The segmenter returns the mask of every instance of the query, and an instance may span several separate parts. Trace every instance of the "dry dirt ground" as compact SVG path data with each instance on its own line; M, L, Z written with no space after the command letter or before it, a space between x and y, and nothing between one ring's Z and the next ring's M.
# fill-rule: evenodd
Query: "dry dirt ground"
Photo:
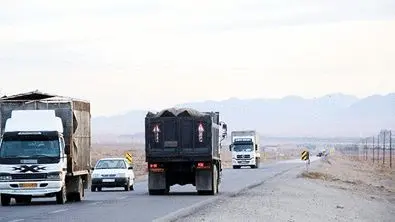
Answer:
M243 221L318 221L370 221L389 221L395 222L395 170L388 167L383 167L379 165L373 166L371 162L363 161L353 158L334 155L328 158L329 162L321 160L314 162L307 173L304 168L296 169L274 178L257 187L247 191L235 197L229 198L209 205L205 208L185 218L180 218L179 221Z
M91 161L93 167L98 159L108 157L123 157L127 151L132 154L134 163L134 171L136 176L138 180L145 177L143 176L147 174L147 164L145 161L145 156L144 145L140 144L92 144ZM277 156L277 160L281 160L292 159L298 158L300 151L299 149L282 149L280 146L279 152L283 153L283 156ZM228 168L232 167L231 162L231 154L232 153L225 149L221 153L223 161L223 168ZM262 161L260 162L267 163L272 162L276 160L276 152L262 152L261 155Z

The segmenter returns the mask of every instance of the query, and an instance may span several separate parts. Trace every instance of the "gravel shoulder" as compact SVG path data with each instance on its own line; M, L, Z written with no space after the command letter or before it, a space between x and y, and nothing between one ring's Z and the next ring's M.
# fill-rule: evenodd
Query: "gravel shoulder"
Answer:
M304 168L296 168L284 174L274 178L259 186L242 193L240 195L213 203L191 215L176 221L277 221L348 221L370 221L395 221L395 175L394 170L373 166L366 162L339 156L332 156L328 161L320 160L313 163L307 173Z

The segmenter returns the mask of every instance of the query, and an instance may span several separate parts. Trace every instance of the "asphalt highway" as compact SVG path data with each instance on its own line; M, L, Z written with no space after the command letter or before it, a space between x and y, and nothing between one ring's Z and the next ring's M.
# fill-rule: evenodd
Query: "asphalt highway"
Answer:
M189 206L213 200L219 197L226 197L250 186L269 179L296 167L300 167L305 165L303 161L297 160L285 161L269 164L261 164L260 169L241 168L243 169L224 169L222 181L220 185L218 196L198 196L194 186L172 186L169 195L165 196L148 196L147 181L139 182L135 184L135 190L126 192L122 188L118 189L105 189L101 192L91 192L87 190L84 200L78 203L67 203L64 205L57 205L54 198L33 199L30 205L13 205L6 207L0 206L0 222L45 221L51 222L54 221L60 222L61 221L69 222L74 221L110 221L114 222L121 221L135 221L144 222L162 218L169 214L183 209ZM317 160L319 158L313 157L311 161Z

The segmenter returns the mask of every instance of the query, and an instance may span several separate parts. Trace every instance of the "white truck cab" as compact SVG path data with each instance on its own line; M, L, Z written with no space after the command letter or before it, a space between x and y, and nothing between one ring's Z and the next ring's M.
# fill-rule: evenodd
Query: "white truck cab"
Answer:
M34 196L56 196L57 198L64 198L57 196L62 195L61 189L65 186L65 180L67 165L67 161L65 151L65 144L63 136L63 124L60 118L55 116L55 110L13 110L10 117L6 122L0 145L0 185L1 201L2 205L9 205L11 198L15 198L17 203L29 203Z
M229 148L232 153L232 164L234 169L242 168L240 167L245 166L249 166L252 168L259 168L260 156L259 135L253 130L249 130L245 131L231 131L231 144Z

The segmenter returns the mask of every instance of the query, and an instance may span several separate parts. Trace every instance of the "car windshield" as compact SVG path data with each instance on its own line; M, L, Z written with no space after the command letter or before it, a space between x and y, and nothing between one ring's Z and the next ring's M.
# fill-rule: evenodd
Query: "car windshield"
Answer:
M100 160L97 164L95 168L96 169L125 169L126 167L126 165L124 161L122 160Z
M252 152L253 150L253 145L251 144L235 144L233 148L234 151L237 152Z
M54 139L50 140L29 140L26 139L22 140L3 140L0 149L0 158L30 158L51 157L59 157L60 155L59 141Z

